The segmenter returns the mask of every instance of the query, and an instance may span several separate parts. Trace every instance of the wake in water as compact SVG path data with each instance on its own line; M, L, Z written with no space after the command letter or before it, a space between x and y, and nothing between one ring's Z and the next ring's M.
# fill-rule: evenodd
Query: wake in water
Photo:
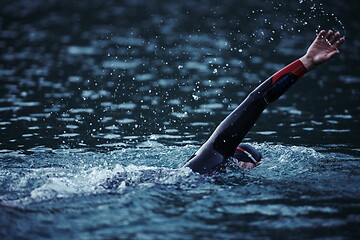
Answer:
M192 172L189 168L173 169L163 168L136 166L132 165L127 167L120 166L115 170L116 172L113 176L106 179L104 183L100 185L106 189L122 189L126 187L143 185L147 186L152 186L160 184L165 185L169 185L180 184L186 182L190 179Z
M264 158L260 166L252 170L242 170L230 166L223 171L216 174L202 175L193 172L188 168L173 168L174 165L181 165L183 159L179 159L174 155L180 152L184 155L188 155L197 147L164 147L153 149L126 149L108 154L97 153L89 154L76 153L65 156L68 160L66 165L56 167L38 166L34 165L26 168L18 168L10 164L0 170L2 191L1 192L1 205L22 207L34 203L78 196L87 196L112 193L122 194L140 189L159 188L181 189L186 190L207 186L214 188L221 185L230 186L254 184L266 184L270 182L280 182L285 181L299 182L314 179L313 171L319 168L321 162L325 159L324 155L310 148L294 146L289 147L264 143L260 144L252 143L263 153ZM158 152L163 153L169 159L174 159L173 165L168 167L126 165L126 163L145 158L150 165L159 161ZM17 161L37 163L38 155L21 156ZM58 162L63 162L63 158L56 155L46 154L46 158L54 165Z

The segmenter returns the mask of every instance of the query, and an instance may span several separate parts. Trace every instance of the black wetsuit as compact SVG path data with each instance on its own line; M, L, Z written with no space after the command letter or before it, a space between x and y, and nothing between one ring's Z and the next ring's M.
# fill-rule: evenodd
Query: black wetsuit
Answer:
M235 149L240 143L255 123L256 121L268 104L276 100L292 86L302 75L306 73L306 70L300 60L296 60L276 73L265 81L249 94L247 98L231 113L223 120L210 137L200 148L196 153L191 156L184 166L190 168L194 171L200 173L207 173L214 170L226 161L229 157L233 156Z

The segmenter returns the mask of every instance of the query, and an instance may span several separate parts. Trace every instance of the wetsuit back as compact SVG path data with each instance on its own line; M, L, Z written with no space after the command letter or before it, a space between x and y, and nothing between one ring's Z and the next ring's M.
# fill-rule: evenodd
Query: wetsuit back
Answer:
M292 63L282 69L266 80L248 95L246 99L231 113L223 120L210 137L200 148L196 153L191 156L184 166L191 168L194 172L203 173L211 172L233 155L236 148L255 123L256 121L268 104L276 100L283 94L303 75L307 72L306 69L299 59Z

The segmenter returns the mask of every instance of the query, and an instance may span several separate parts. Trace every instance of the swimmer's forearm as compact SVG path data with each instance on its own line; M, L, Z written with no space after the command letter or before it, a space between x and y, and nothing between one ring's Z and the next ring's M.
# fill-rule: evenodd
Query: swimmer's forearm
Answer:
M248 95L255 99L258 98L263 99L267 105L277 99L282 95L300 78L308 71L300 59L298 59L284 67L266 80L261 84L254 90Z

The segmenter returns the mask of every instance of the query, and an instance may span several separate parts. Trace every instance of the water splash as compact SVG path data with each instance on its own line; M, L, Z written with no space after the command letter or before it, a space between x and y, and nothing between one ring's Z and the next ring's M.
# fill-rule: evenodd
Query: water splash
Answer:
M25 168L20 171L10 168L2 169L0 173L3 177L2 182L7 193L2 195L2 205L19 206L45 201L50 201L78 196L89 196L114 192L121 193L125 191L136 191L140 188L180 188L187 189L200 186L205 183L211 185L215 184L228 185L242 185L267 180L263 183L270 181L278 181L305 182L314 180L312 172L325 159L324 155L310 148L291 146L274 145L265 143L260 144L252 143L262 153L264 157L260 166L250 171L245 171L245 179L242 171L237 168L230 168L225 172L211 176L202 176L186 168L161 167L164 163L168 162L169 166L179 166L195 150L197 146L169 148L162 146L154 147L150 150L146 148L142 149L126 149L111 152L105 155L97 153L80 153L53 155L43 153L33 154L47 159L48 162L66 164L61 167L47 167ZM155 166L139 165L142 159L148 160L144 162ZM19 158L27 161L31 159L24 156ZM63 157L67 159L67 163L63 161Z

